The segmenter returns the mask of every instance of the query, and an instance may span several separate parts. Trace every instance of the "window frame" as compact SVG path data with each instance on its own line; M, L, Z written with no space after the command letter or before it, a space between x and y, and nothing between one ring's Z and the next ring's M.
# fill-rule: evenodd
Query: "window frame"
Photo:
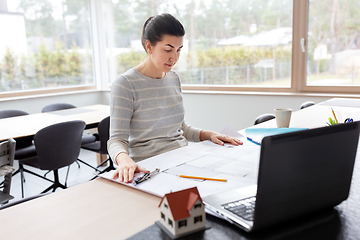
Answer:
M102 32L103 26L103 22L101 17L102 15L101 1L93 0L88 0L89 7L90 29L90 40L92 44L93 59L92 57L94 83L92 84L81 85L71 86L62 86L55 88L46 88L23 90L12 91L4 92L0 92L0 99L14 98L18 98L31 96L52 94L71 93L80 91L99 90L104 90L109 89L109 85L103 80L107 77L107 66L100 60L106 59L106 55L105 51L100 50L106 48L105 39L105 33Z
M309 14L309 0L293 0L293 29L292 52L291 81L291 87L259 87L253 86L249 87L245 86L210 85L182 85L182 90L205 91L226 91L230 92L234 91L241 92L255 92L262 93L260 92L298 93L327 93L350 94L356 93L357 95L360 91L360 86L307 86L306 81L307 73L306 69L307 59L307 50ZM302 52L301 44L300 42L301 38L305 38L305 52Z
M93 85L74 86L64 87L55 88L39 89L30 90L18 91L12 91L0 93L0 99L12 98L16 98L32 96L39 95L55 94L66 93L70 93L74 92L83 91L96 90L96 88L95 84Z

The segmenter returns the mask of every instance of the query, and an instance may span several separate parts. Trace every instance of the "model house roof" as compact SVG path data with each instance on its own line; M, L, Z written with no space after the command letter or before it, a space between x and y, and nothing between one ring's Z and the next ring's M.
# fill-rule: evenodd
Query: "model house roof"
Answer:
M192 208L197 200L198 198L202 203L202 200L199 193L197 189L197 187L195 187L191 188L166 194L164 196L161 200L159 206L160 207L162 203L164 198L166 198L168 202L169 206L169 208L175 221L181 219L186 218L190 216L189 212Z

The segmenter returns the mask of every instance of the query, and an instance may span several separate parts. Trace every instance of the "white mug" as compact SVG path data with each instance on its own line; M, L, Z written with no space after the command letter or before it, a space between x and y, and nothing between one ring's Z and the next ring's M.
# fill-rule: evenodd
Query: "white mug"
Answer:
M292 112L292 109L288 108L278 108L274 109L274 110L277 126L279 128L285 128L289 127L290 123L291 116Z

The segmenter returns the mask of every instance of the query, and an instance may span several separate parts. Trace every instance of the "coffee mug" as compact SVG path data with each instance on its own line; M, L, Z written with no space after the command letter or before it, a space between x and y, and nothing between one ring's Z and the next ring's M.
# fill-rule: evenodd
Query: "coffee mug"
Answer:
M274 109L274 110L277 126L279 128L285 128L289 127L290 123L291 116L292 112L292 109L288 108L278 108Z

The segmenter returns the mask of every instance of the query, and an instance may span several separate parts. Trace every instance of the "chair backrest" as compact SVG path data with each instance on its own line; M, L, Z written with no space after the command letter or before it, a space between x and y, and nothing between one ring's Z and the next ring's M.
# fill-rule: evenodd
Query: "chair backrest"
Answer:
M5 118L20 116L24 115L28 115L30 114L26 112L21 110L11 109L7 109L9 110L0 110L0 119Z
M5 118L21 116L28 115L30 114L26 112L21 110L11 109L7 109L9 110L0 110L0 119ZM31 146L32 144L33 136L29 136L27 137L23 137L19 139L16 139L16 149L19 149Z
M274 114L266 113L268 114L263 114L259 116L255 119L254 125L260 124L261 123L275 118L275 115Z
M4 167L5 165L12 166L13 166L13 164L15 153L15 147L16 143L13 139L9 139L6 141L4 141L0 143L0 167ZM4 186L3 193L8 194L10 193L11 181L12 177L12 173L10 172L4 176Z
M64 122L52 125L44 128L40 130L35 134L34 139L36 149L38 157L39 168L43 170L56 170L63 167L70 165L77 159L80 151L82 135L86 125L84 121L77 121L72 121Z
M109 138L110 117L111 116L108 116L99 122L98 126L98 130L100 143L100 153L103 154L108 154L107 149L107 142Z
M309 107L313 105L315 105L315 103L311 101L307 101L303 103L302 103L300 107L300 109L303 109Z
M74 108L76 108L76 106L71 104L65 103L53 103L55 104L50 104L44 107L42 110L43 114L45 112L49 112L53 111L69 109Z

